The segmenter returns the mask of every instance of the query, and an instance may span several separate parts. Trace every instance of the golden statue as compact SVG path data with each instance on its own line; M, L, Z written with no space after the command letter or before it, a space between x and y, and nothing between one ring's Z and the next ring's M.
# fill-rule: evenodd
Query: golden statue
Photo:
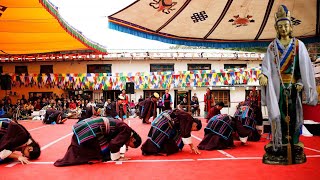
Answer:
M292 36L293 26L291 20L290 13L285 5L281 5L275 15L275 28L277 32L277 38L270 43L265 57L262 64L262 73L259 77L260 85L262 86L261 99L263 105L267 105L269 121L271 125L272 137L272 141L264 147L266 152L263 158L263 162L267 164L297 164L306 162L306 157L303 151L303 145L299 140L301 129L303 124L302 97L302 90L305 91L307 104L316 105L318 96L317 94L313 67L306 48L303 42Z

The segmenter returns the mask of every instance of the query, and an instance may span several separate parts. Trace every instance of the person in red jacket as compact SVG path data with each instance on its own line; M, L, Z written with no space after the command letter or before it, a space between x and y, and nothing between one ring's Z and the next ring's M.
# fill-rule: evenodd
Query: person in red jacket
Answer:
M208 88L207 87L206 94L204 96L204 104L205 102L204 111L204 117L206 117L207 116L209 111L213 106L214 102L214 98L212 94L210 89Z

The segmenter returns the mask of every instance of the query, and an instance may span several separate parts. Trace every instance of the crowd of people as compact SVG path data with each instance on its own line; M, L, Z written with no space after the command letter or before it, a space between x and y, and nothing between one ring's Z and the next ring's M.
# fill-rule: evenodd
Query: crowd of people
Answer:
M29 119L33 111L39 111L43 109L45 110L50 107L50 108L68 113L76 114L76 116L80 114L81 110L88 106L92 105L96 106L96 104L93 100L90 95L86 96L80 96L82 95L74 96L68 96L64 94L58 95L54 94L47 96L35 96L31 92L27 100L23 94L21 99L19 99L14 104L9 96L4 97L0 104L0 117L14 118L16 114L18 119ZM102 103L101 99L97 104Z

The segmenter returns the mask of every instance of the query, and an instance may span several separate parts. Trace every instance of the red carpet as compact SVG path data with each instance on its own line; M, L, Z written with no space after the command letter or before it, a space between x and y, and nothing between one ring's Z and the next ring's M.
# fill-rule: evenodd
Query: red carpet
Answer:
M28 165L14 164L10 164L13 167L5 167L9 164L5 164L0 165L0 179L26 179L33 178L50 180L57 179L93 179L91 180L100 179L160 179L215 179L282 179L286 180L303 179L313 180L320 179L320 175L318 171L320 163L320 137L300 138L306 147L305 151L308 157L307 163L299 165L283 166L273 166L263 164L261 158L264 153L263 146L269 141L263 138L260 142L250 142L245 146L241 146L239 142L235 142L237 148L220 151L201 151L201 155L190 154L190 150L187 145L182 152L169 156L142 156L140 149L129 149L125 156L132 158L129 162L113 162L58 168L53 166L52 163L63 156L70 142L71 136L71 127L77 120L69 120L65 125L44 125L38 121L20 121L30 132L33 136L40 144L43 149L41 156L38 160ZM130 119L129 123L145 140L149 129L150 125L143 125L139 119ZM200 142L199 139L203 138L203 130L193 133L193 141L196 145ZM228 156L235 157L231 160Z

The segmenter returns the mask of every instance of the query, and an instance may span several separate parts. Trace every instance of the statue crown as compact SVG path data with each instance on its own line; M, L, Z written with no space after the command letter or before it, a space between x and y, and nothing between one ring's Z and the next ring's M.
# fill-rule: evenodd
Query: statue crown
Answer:
M285 5L280 5L277 12L275 14L275 23L276 25L279 21L283 21L285 20L290 22L291 25L291 19L290 12Z

